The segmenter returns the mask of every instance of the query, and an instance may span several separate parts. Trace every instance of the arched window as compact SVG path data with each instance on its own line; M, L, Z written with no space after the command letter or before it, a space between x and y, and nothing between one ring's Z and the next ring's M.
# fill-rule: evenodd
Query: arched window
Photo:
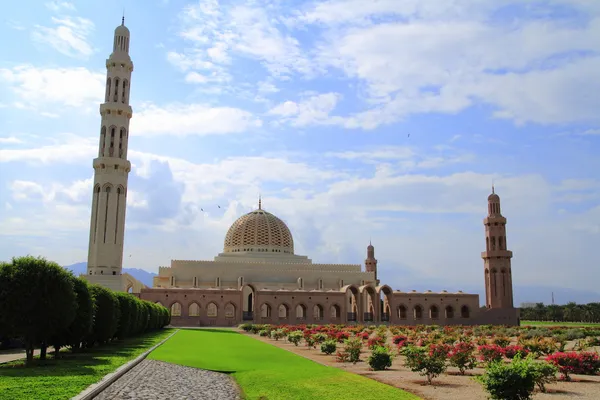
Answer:
M416 305L414 308L414 318L415 320L419 320L422 319L423 315L422 316L423 312L422 308L420 305Z
M288 307L284 304L280 304L278 308L278 317L281 318L288 318L289 313L288 311Z
M439 317L439 311L437 306L436 305L432 305L430 308L430 318L433 319L438 319Z
M234 318L235 316L235 308L233 304L229 303L225 306L225 317L228 318Z
M128 83L127 79L124 79L123 82L122 94L121 101L124 105L126 103L127 95Z
M299 289L303 289L304 287L303 282L303 278L298 278L297 283L298 283L298 287Z
M176 302L171 305L171 316L181 316L181 309L182 311L181 304L178 302Z
M398 309L398 315L400 319L407 319L407 309L404 305L400 305Z
M496 241L494 236L492 236L491 239L491 251L496 250Z
M126 130L123 126L120 128L119 137L118 157L123 159L124 155L124 151L126 136Z
M296 318L299 319L304 319L306 316L306 308L304 305L300 304L299 303L296 307Z
M470 316L470 311L468 306L464 305L461 308L461 317L464 318L469 318Z
M218 313L218 309L216 304L214 303L209 303L207 307L207 317L217 317Z
M323 280L321 279L319 279L318 284L318 288L319 290L323 290Z
M340 308L338 305L332 305L331 308L331 318L339 318L341 313Z
M112 157L113 157L114 153L114 145L116 130L116 129L114 126L110 128L110 137L109 156Z
M261 306L261 317L264 318L270 318L271 316L271 307L269 304L263 303Z
M449 305L445 309L445 315L447 319L451 319L454 318L454 311L453 307Z
M490 249L490 244L489 237L486 237L486 250L489 251Z
M114 81L114 92L113 101L118 103L119 82L120 84L119 78L115 78Z
M106 130L107 132L106 126L102 126L101 131L101 136L99 146L100 146L99 151L99 157L104 157L104 153L106 142Z
M106 87L105 102L108 102L109 100L110 95L111 91L111 78L107 78Z
M321 305L317 304L313 306L313 318L316 320L322 320L323 318L323 308Z
M195 317L200 315L200 307L197 303L193 302L194 303L190 304L188 312L188 315L191 316Z

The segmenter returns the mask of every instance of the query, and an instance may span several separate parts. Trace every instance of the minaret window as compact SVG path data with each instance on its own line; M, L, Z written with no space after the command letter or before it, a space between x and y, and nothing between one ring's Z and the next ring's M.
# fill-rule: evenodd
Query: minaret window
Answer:
M113 157L114 151L114 142L116 130L115 127L111 127L110 145L109 150L109 156L112 157Z
M114 244L115 243L116 245L117 241L119 223L119 210L121 199L122 192L123 192L121 187L117 187L117 203L115 219Z
M109 201L110 197L111 188L112 187L108 186L103 190L105 190L106 196L106 200L104 218L104 228L103 239L103 243L106 243L107 226L108 218Z
M113 100L114 102L118 102L118 98L119 84L120 82L118 78L115 78L114 85L114 95Z
M126 101L127 95L128 81L125 79L123 82L122 94L121 98L121 102L125 104L127 100Z
M494 236L492 236L491 239L491 249L492 251L496 250L496 241Z
M111 91L111 78L107 78L106 88L105 101L106 102L110 101L109 100L109 98Z
M501 235L498 239L498 246L499 250L503 250L504 248L503 238Z
M100 147L99 152L99 157L103 157L104 155L105 144L106 136L106 128L104 125L101 129Z

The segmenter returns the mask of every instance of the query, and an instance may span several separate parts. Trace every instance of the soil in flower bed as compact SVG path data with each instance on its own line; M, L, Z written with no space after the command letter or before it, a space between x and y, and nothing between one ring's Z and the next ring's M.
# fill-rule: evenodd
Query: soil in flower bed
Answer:
M278 341L257 335L245 333L249 336L325 365L335 367L391 385L412 393L426 400L445 400L450 399L473 400L487 400L487 396L481 385L472 378L474 376L483 374L484 370L480 368L476 368L467 372L464 376L460 375L457 368L449 367L446 373L434 379L434 385L428 385L425 377L411 371L404 366L404 356L395 356L391 369L384 371L371 371L367 362L369 352L365 345L360 362L356 364L336 362L335 354L331 355L326 355L320 352L319 348L315 349L307 347L303 341L298 347L282 338ZM542 393L536 390L533 397L534 400L569 400L573 399L600 400L600 376L593 376L573 375L573 382L558 382L547 385L547 393ZM338 345L339 349L344 345Z

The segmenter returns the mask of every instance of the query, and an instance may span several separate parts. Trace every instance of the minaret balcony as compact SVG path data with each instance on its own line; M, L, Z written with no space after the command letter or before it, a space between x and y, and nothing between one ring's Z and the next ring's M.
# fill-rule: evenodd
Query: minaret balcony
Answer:
M487 251L481 252L481 256L483 259L490 258L512 258L513 254L512 251L506 250L489 250L491 251Z
M107 102L109 103L104 103L100 105L99 111L101 116L109 115L113 116L126 116L131 119L132 113L132 107L128 104L123 103L119 102Z
M93 163L93 167L95 170L100 169L112 169L123 170L127 172L131 171L131 165L130 161L122 158L114 157L99 157L94 159Z

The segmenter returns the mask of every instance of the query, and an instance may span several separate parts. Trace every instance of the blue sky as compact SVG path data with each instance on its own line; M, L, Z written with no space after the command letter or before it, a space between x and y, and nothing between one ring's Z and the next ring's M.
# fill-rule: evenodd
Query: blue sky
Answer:
M510 1L462 0L441 3L437 0L253 1L109 0L101 2L67 1L12 2L4 7L7 16L0 26L0 42L3 52L0 70L0 260L31 252L68 264L86 260L94 158L100 130L98 107L104 94L105 62L111 51L113 33L125 8L126 24L131 31L130 53L135 65L130 99L134 110L129 147L133 168L129 182L125 266L155 271L171 259L210 259L221 251L225 232L235 219L256 206L259 192L265 207L290 225L298 252L322 263L362 263L370 238L375 246L382 280L403 291L429 284L451 290L482 285L483 216L493 180L508 222L508 247L514 251L513 274L516 284L596 290L600 272L594 251L600 238L600 15L600 2L593 0Z

